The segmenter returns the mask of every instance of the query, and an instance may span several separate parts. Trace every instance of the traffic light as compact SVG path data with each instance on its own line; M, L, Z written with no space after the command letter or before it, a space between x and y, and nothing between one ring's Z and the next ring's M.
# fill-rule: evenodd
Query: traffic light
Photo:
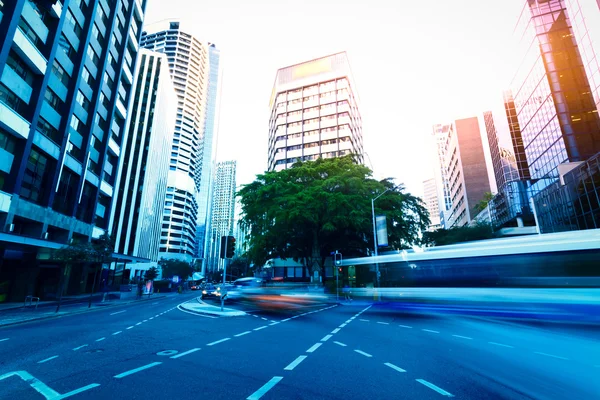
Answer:
M226 258L226 248L227 238L226 236L222 236L221 238L220 245L220 258Z
M234 257L236 239L232 236L228 236L227 239L227 245L226 258L230 259Z
M337 266L341 266L342 264L342 254L337 252L335 253L334 254L334 264Z

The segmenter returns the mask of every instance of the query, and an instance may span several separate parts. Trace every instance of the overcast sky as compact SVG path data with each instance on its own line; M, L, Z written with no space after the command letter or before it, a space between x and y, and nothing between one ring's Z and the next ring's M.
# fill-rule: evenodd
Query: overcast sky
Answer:
M146 22L150 23L169 18L179 18L199 40L215 43L221 51L223 78L217 160L238 160L238 184L248 183L267 168L268 104L277 68L347 50L361 102L365 148L377 177L394 177L415 194L422 195L422 181L433 176L433 148L429 141L432 124L475 115L491 108L502 112L502 90L507 88L517 65L512 45L512 32L524 0L431 0L427 1L385 0L295 0L212 0L148 0Z

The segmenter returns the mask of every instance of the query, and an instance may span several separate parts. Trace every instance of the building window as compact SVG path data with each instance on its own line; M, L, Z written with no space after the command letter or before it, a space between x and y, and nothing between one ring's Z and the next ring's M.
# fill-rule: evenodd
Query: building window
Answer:
M95 39L102 45L104 44L105 39L103 35L100 32L96 24L94 22L92 29L92 34Z
M62 135L60 135L59 131L55 128L42 117L40 116L37 123L37 130L44 135L59 145L62 141Z
M35 47L39 48L44 44L35 32L26 21L22 18L20 18L18 25L28 39L33 43Z
M90 45L88 45L87 50L87 54L89 58L97 68L100 60L98 56L94 50Z
M59 45L60 47L67 56L67 58L71 59L75 59L76 55L76 51L72 45L70 43L64 34L65 33L61 33L61 35L59 39Z
M26 82L31 86L32 86L34 79L34 74L30 69L12 49L9 54L6 62L14 71L18 75Z
M4 85L5 84L0 83L0 101L1 101L20 114L24 111L23 103L17 95L16 95Z
M45 194L45 189L49 187L48 183L50 178L50 171L48 158L34 148L32 147L24 174L20 192L20 196L25 199L33 202L39 204L44 200Z
M81 91L78 91L76 98L77 103L87 112L89 111L90 102Z
M55 58L53 64L52 70L54 75L66 86L68 86L68 83L70 79L70 77L64 69L58 62Z
M64 103L50 88L47 88L44 97L46 101L57 113L61 114L63 109Z
M74 32L78 38L81 37L82 29L78 22L70 10L67 10L66 20L69 22L72 27Z

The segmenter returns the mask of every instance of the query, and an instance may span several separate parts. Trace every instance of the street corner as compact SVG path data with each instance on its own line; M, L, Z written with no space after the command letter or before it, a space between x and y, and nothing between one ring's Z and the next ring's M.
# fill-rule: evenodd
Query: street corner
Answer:
M244 316L248 314L245 312L229 308L224 308L221 312L221 307L208 304L204 302L199 298L198 298L185 302L176 307L181 311L204 316L221 317L229 317Z

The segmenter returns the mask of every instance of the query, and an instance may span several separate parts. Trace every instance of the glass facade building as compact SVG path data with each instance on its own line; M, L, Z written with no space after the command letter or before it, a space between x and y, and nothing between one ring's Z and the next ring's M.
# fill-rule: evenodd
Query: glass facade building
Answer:
M71 239L88 240L99 237L108 229L118 166L133 81L132 71L136 61L146 1L134 0L109 1L105 0L55 1L3 0L0 14L0 298L22 301L25 295L32 294L42 298L57 296L60 268L49 260L49 250L61 247ZM78 293L89 289L90 276L87 265L67 270L65 292Z
M346 53L340 53L280 69L277 73L270 103L271 113L269 123L268 170L281 170L291 166L294 162L342 156L355 153L359 162L363 163L363 148L362 125L358 96Z
M212 151L212 136L209 141L205 131L208 114L210 66L209 45L181 29L179 21L164 21L146 26L141 38L141 47L167 54L171 76L178 98L175 130L170 153L168 185L163 220L163 227L161 235L160 257L169 258L176 258L191 262L198 251L197 233L199 220L199 209L206 210L209 190L202 190L202 170L207 161L209 166L211 161L208 156Z
M165 204L169 161L169 152L164 150L171 148L175 122L177 99L170 76L167 57L163 54L141 49L139 53L134 74L133 96L127 122L117 180L118 184L112 210L113 217L109 228L115 241L115 251L137 257L148 259L148 263L135 265L133 276L152 266L157 266L163 210Z

